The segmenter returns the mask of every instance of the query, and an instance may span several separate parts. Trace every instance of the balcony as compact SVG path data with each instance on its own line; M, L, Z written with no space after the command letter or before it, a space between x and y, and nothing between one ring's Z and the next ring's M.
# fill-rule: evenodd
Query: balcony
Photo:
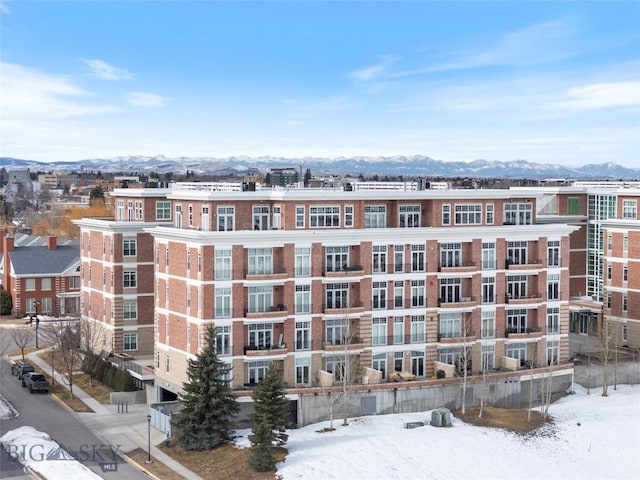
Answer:
M459 264L453 265L440 265L438 270L442 273L456 273L473 272L477 270L477 265L472 262L464 262Z
M323 347L324 350L330 352L341 352L355 350L359 350L363 349L366 345L364 339L357 337L351 337L345 339L341 341L328 342L324 342Z
M438 306L442 308L452 308L471 307L477 305L478 302L476 297L470 296L472 297L462 297L455 299L438 299Z
M256 356L274 356L287 354L289 350L288 349L287 345L283 343L279 345L267 345L263 346L247 345L244 346L244 355L249 357Z
M364 276L364 267L360 265L345 265L343 266L335 266L330 270L324 270L324 277L335 278L340 278L358 276Z
M282 317L288 315L288 311L287 307L283 304L279 304L275 306L271 306L268 310L264 311L253 311L245 310L245 317L248 319L256 319L265 318L265 319Z
M323 305L323 313L328 314L343 314L364 313L364 307L362 302L353 302L346 306L341 306L335 303L327 304Z
M475 331L470 330L466 332L466 336L464 334L465 332L458 332L451 335L438 335L438 341L443 344L450 344L471 342L475 341L477 338Z
M277 268L258 272L246 270L245 275L245 279L250 281L253 280L280 280L288 278L288 274L286 270L282 268Z
M505 295L505 303L512 305L520 305L524 304L537 303L542 301L542 296L538 293L535 294L521 295L515 297L509 294Z
M509 259L506 259L505 264L505 268L511 271L515 271L537 269L543 269L543 260L539 259L531 259L527 260L527 263L513 263L513 261Z
M505 332L505 337L511 339L523 339L543 337L543 333L541 329L534 327L527 327L525 328L508 328Z

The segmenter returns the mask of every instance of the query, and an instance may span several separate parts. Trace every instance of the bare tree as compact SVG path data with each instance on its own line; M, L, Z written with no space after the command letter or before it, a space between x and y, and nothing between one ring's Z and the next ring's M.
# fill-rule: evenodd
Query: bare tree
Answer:
M608 396L609 372L609 361L611 357L612 349L612 338L611 336L609 319L603 315L602 327L599 333L599 341L600 347L598 355L602 365L602 396Z
M26 359L25 358L25 353L24 352L28 345L34 340L35 336L35 331L30 327L21 326L11 329L11 337L16 345L20 350L22 355L22 360Z
M73 398L73 376L79 359L79 351L81 344L80 328L77 321L60 320L47 325L47 333L52 340L64 371L61 372L63 380L69 387L70 394L70 398Z
M474 332L472 329L471 322L467 319L463 317L461 320L461 330L462 344L459 348L458 358L456 362L457 374L462 378L462 388L461 411L464 416L466 413L466 397L468 381L468 377L471 372L472 364L472 350L469 342L474 336Z
M89 375L89 384L93 387L93 380L97 372L97 368L100 364L100 359L104 343L106 333L104 327L98 322L82 318L79 322L80 336L82 352L82 365L83 371Z

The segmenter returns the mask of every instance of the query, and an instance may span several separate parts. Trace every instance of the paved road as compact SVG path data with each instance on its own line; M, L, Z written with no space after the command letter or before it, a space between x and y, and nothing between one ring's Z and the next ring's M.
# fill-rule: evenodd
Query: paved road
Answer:
M21 387L21 382L15 377L11 375L9 363L1 358L0 363L0 394L14 406L21 414L16 418L0 421L0 434L21 426L29 425L50 435L52 439L64 446L69 453L76 452L93 452L95 447L96 454L91 454L83 463L99 475L106 479L148 480L148 476L126 462L120 456L116 456L118 472L103 473L99 462L112 460L109 452L109 446L99 439L73 414L57 403L49 394L29 394L28 390ZM9 458L5 451L0 451L0 478L17 479L24 475L21 465Z

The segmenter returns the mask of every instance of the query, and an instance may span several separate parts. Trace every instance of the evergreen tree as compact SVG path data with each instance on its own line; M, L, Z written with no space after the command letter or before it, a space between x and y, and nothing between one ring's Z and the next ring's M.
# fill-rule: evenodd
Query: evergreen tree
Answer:
M254 411L251 417L252 421L258 419L265 418L274 434L274 438L276 445L280 446L286 443L288 436L285 432L289 405L289 401L285 395L285 391L281 373L279 369L272 364L267 371L264 378L260 382L253 395Z
M205 333L205 347L195 360L189 360L187 373L188 381L182 385L185 393L180 396L184 408L175 416L175 424L178 430L178 441L185 450L209 450L231 440L234 432L231 427L232 419L239 409L236 398L232 395L229 382L223 379L230 370L224 362L220 361L216 352L216 336L215 327L209 326Z
M248 461L249 466L255 470L262 472L275 470L276 463L272 450L275 435L265 415L258 417L254 415L252 418L253 423L252 428L252 435L248 436L252 444L251 455Z

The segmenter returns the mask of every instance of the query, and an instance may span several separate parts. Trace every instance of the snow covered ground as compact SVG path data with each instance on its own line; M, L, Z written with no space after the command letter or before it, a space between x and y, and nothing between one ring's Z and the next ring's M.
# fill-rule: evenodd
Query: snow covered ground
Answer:
M0 395L0 420L12 418L19 415L19 412L13 408L13 407L5 398Z
M573 479L640 479L640 385L609 388L610 397L602 397L600 389L588 392L577 385L575 395L570 395L551 405L550 413L555 419L554 425L533 436L525 437L502 430L472 426L454 417L452 428L423 427L414 429L404 429L404 422L431 420L430 412L353 418L348 427L342 427L339 420L334 423L336 431L326 433L315 433L329 423L325 422L290 431L288 446L289 454L284 462L278 465L278 473L284 480L303 479L394 479L403 480L411 478L448 480L453 479L495 480L504 479L568 480ZM247 431L242 431L241 445L248 445Z
M5 433L0 439L0 443L7 453L18 460L21 464L37 473L43 478L50 480L100 480L101 478L81 463L73 458L45 433L28 426L23 426Z

